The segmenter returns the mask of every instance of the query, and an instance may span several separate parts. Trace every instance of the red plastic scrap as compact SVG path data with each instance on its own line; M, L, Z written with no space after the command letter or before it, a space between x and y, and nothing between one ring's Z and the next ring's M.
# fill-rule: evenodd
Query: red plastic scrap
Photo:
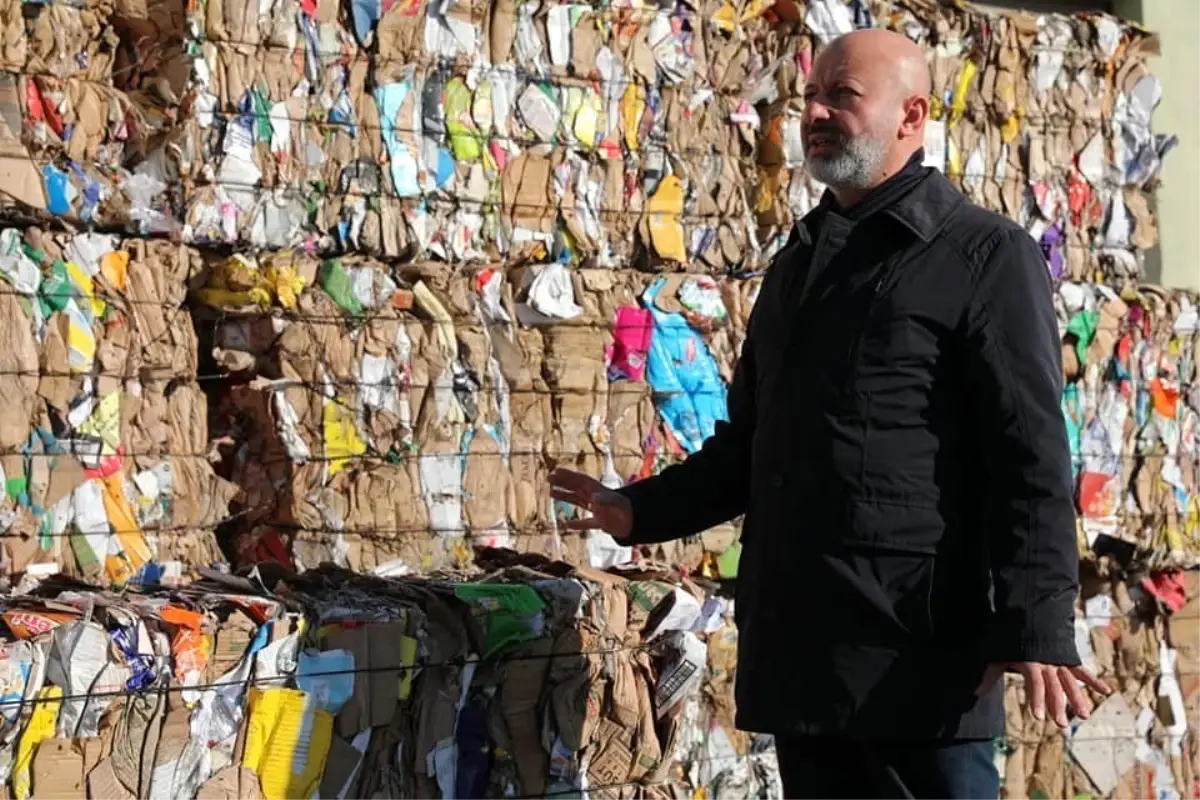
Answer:
M1184 571L1177 569L1153 572L1141 581L1142 588L1157 599L1173 613L1179 611L1187 602L1187 596Z

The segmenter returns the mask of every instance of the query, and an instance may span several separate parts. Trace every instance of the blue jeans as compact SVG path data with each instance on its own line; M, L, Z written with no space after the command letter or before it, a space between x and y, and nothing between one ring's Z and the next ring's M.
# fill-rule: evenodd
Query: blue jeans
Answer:
M999 776L993 761L994 747L992 740L963 740L948 742L864 742L817 737L791 737L776 741L785 799L792 800L803 798L923 798L945 800L996 800L999 793Z

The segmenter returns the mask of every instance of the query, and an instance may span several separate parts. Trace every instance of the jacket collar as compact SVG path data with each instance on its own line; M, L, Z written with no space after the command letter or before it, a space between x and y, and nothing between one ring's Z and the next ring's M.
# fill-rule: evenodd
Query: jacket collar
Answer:
M965 199L959 190L938 170L931 168L929 174L910 192L883 212L897 220L924 242L929 242L941 231Z
M899 222L923 242L929 242L938 234L965 199L959 190L938 170L930 169L926 177L909 192L881 213L891 217ZM818 228L820 218L834 205L831 191L826 190L819 204L796 224L787 246L799 241L810 245Z

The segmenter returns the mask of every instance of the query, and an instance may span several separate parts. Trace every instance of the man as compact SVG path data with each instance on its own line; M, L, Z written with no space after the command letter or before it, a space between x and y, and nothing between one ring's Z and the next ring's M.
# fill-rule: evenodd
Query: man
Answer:
M1038 245L1016 224L968 203L939 172L921 166L931 83L922 51L898 33L864 29L834 41L819 55L806 86L803 134L809 170L830 188L817 209L801 220L762 284L728 396L729 420L687 461L615 492L578 473L558 469L551 477L554 496L591 512L571 528L604 530L626 543L655 543L689 535L745 514L735 611L740 641L737 699L739 728L775 734L787 797L997 797L992 739L1004 733L1001 676L1006 670L1021 674L1030 711L1065 727L1069 711L1086 718L1090 706L1079 682L1103 694L1109 689L1079 666L1072 627L1078 568L1070 454L1060 410L1061 355L1047 266Z

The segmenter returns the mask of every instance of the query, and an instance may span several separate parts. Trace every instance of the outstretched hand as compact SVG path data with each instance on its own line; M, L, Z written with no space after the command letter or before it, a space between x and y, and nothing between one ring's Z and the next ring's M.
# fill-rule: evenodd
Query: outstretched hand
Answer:
M1038 721L1045 719L1047 712L1059 728L1065 728L1069 725L1068 706L1079 718L1088 719L1093 705L1077 683L1081 683L1104 695L1112 694L1111 687L1082 666L1070 667L1032 662L1012 662L1008 663L994 663L988 666L978 691L981 694L991 688L1009 670L1017 672L1024 678L1025 698L1026 706Z
M569 520L563 523L564 527L571 530L602 530L621 542L627 543L631 537L633 522L633 510L629 500L621 494L607 488L596 479L578 472L560 468L552 471L549 476L552 498L569 503L591 514L588 518Z

